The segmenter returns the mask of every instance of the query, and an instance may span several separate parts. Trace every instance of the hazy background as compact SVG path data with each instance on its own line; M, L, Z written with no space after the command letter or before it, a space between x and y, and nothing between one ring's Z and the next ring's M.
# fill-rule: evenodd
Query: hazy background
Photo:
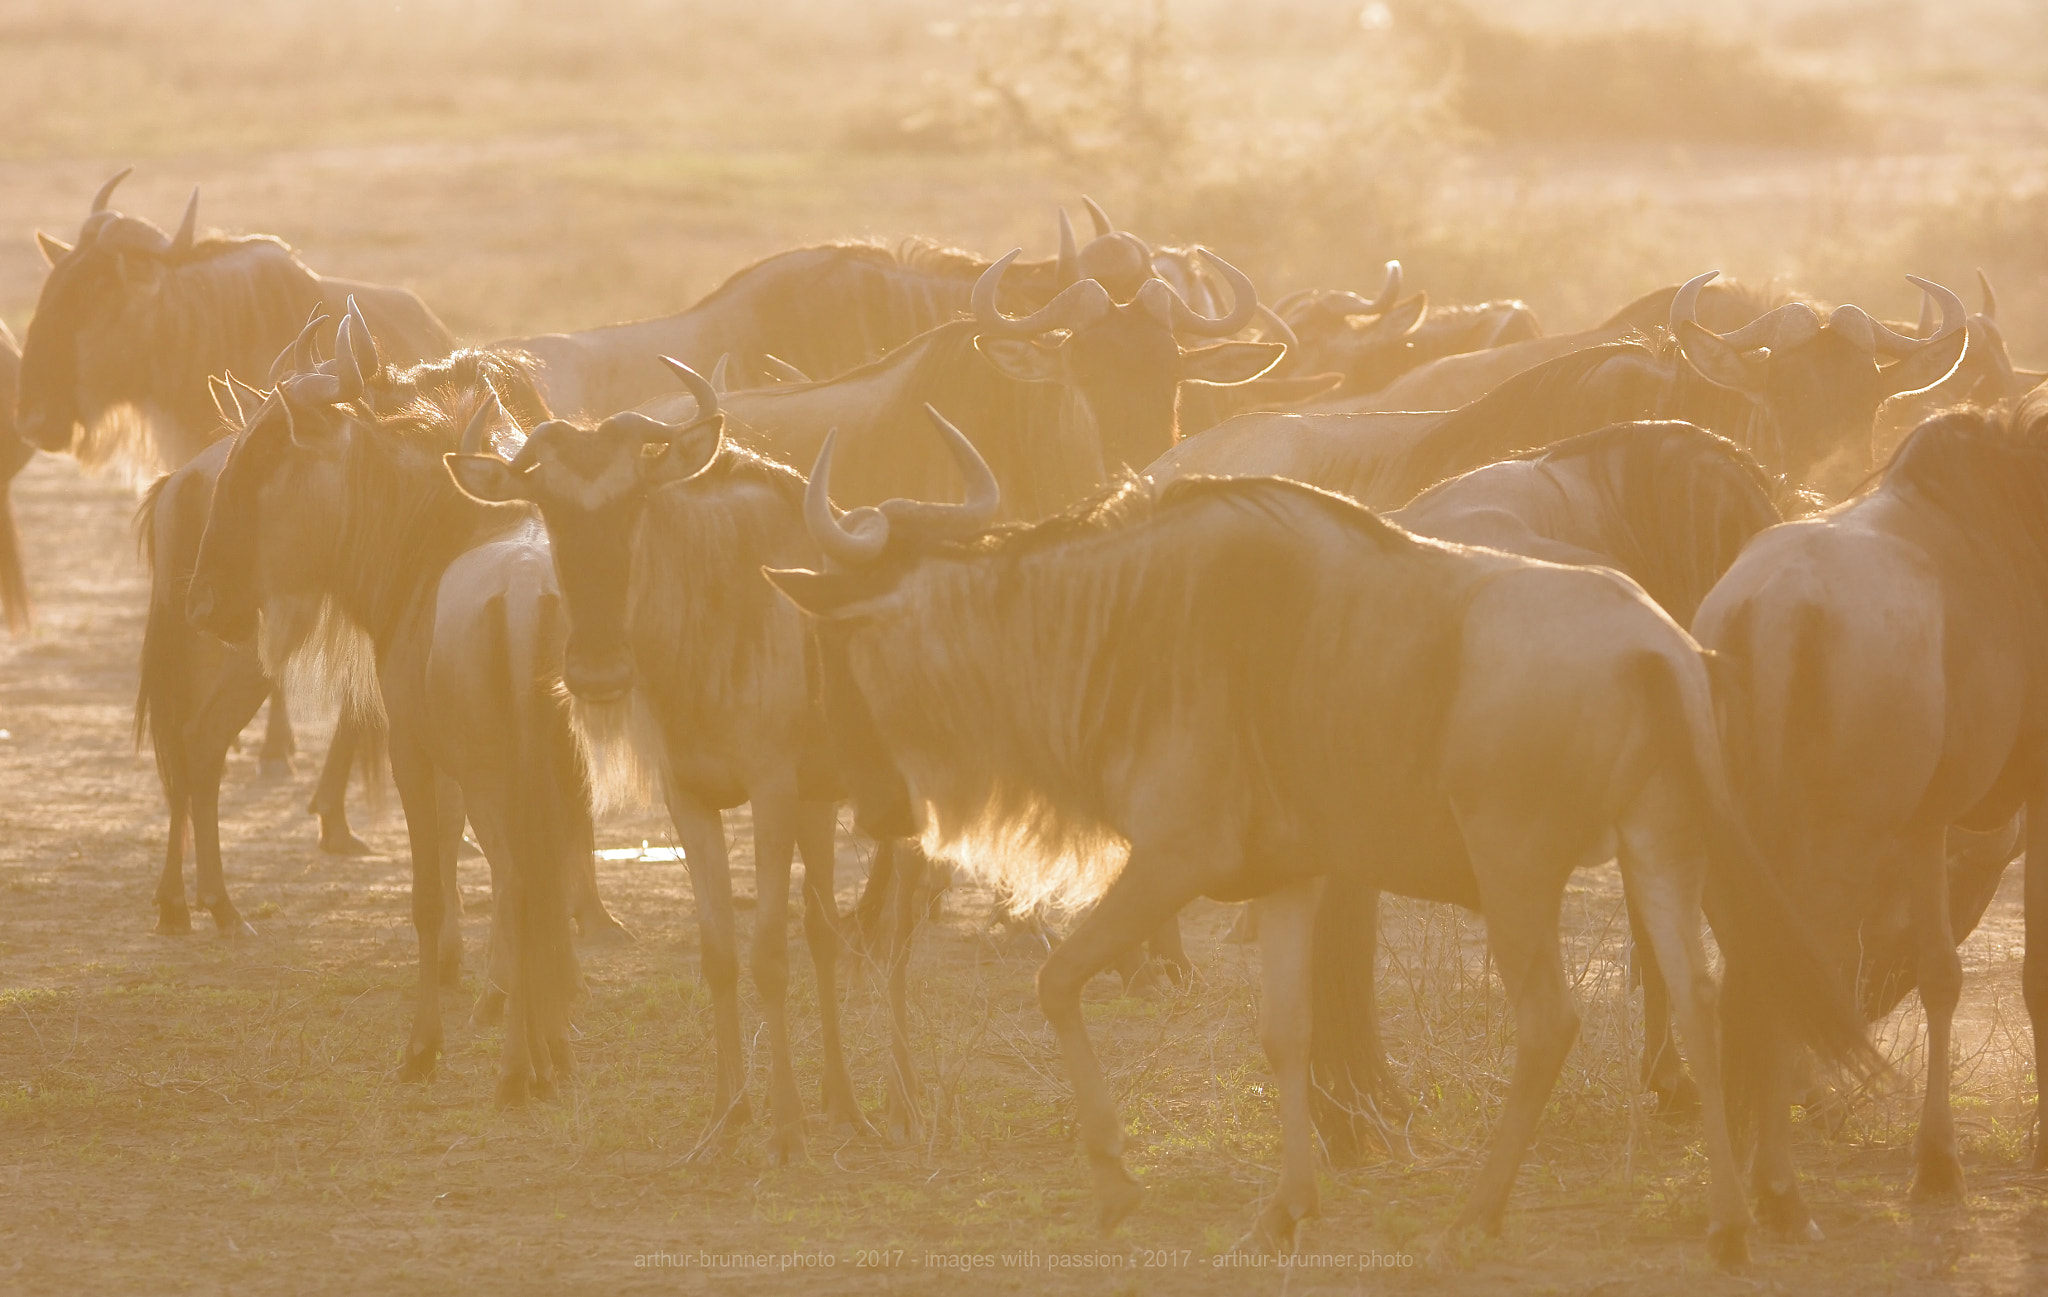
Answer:
M1305 285L1371 287L1390 256L1439 301L1519 295L1555 330L1589 321L1642 290L1710 268L1908 317L1918 308L1906 271L1941 277L1974 301L1973 268L1992 273L2020 363L2048 360L2048 7L2030 0L1721 0L1717 2L1325 0L1116 0L964 5L914 0L612 0L599 6L540 0L208 0L0 0L0 316L23 325L44 272L31 230L73 237L91 191L116 168L137 164L118 205L173 226L191 184L203 184L202 225L280 234L318 270L411 284L466 338L678 311L746 262L808 240L925 234L985 252L1053 250L1053 207L1089 192L1154 241L1205 241L1246 267L1270 296Z

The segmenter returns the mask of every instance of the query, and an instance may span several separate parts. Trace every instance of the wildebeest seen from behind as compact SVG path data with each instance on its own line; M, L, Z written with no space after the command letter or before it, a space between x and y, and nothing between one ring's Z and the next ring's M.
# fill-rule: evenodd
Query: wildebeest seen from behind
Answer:
M21 556L19 537L12 510L11 483L33 456L35 450L16 434L14 417L20 360L19 343L0 320L0 608L12 632L20 633L30 624L32 608Z
M689 426L664 425L637 413L619 414L592 429L554 421L541 426L510 465L491 455L449 458L456 480L481 500L532 500L546 523L570 621L564 676L587 742L617 744L638 736L624 713L645 713L652 781L666 800L689 869L701 927L703 972L712 994L717 1049L713 1129L726 1134L748 1115L738 989L738 947L722 810L751 804L757 884L752 966L769 1028L770 1157L779 1162L804 1155L803 1106L795 1080L787 1018L786 911L793 850L804 859L804 929L817 977L824 1052L823 1109L834 1128L866 1128L841 1049L835 969L842 925L833 896L835 805L842 792L814 698L802 616L760 579L763 566L817 565L819 553L804 525L800 474L725 441L715 393L686 368L677 367L698 395L700 416ZM886 1117L894 1137L912 1142L920 1129L908 1040L904 977L908 931L891 932L888 959L893 1029ZM915 883L910 869L878 867L869 888L902 889ZM970 471L970 488L994 498L994 481L972 482L983 464L955 451ZM915 848L884 840L878 848L891 854Z
M1725 439L1689 424L1637 422L1614 425L1461 474L1432 488L1387 517L1415 534L1560 563L1603 566L1627 575L1679 625L1688 624L1700 602L1752 537L1782 520L1771 482L1751 457ZM1401 1106L1383 1061L1373 1000L1378 908L1376 891L1344 876L1331 878L1319 903L1314 1037L1317 1122L1333 1160L1351 1161L1376 1123L1372 1114ZM1635 924L1637 966L1645 985L1644 1083L1669 1107L1689 1102L1669 1028L1667 997L1648 955L1648 936Z
M1992 829L2027 809L2024 991L2039 1075L2048 1075L2048 653L2048 394L2035 394L2009 416L1967 410L1939 416L1908 436L1875 489L1820 517L1777 527L1755 541L1703 604L1696 625L1701 643L1721 655L1730 766L1749 824L1836 968L1858 970L1862 932L1899 890L1908 894L1919 957L1916 981L1928 1022L1926 1093L1915 1150L1915 1197L1955 1198L1964 1188L1950 1101L1952 1025L1962 972L1953 937L1943 843L1950 825ZM1794 1232L1814 1229L1791 1162L1785 1049L1756 1011L1779 992L1775 984L1731 975L1727 1031L1731 1056L1753 1070L1760 1135L1755 1174L1769 1220ZM2048 1145L2037 1125L2032 1165L2048 1169Z
M21 437L40 449L74 454L90 466L118 457L159 470L178 469L223 432L208 379L230 373L251 377L266 374L316 311L337 319L353 294L385 355L403 365L443 356L454 346L451 336L422 301L408 290L324 277L307 269L284 243L267 236L199 236L196 188L175 234L107 207L114 187L130 172L123 170L99 189L74 246L38 235L50 268L24 342L18 402ZM331 750L320 786L336 796L311 808L322 816L322 841L333 847L348 845L339 797L350 758L345 733ZM275 692L261 756L268 770L284 770L294 745L281 696ZM197 534L169 539L166 552L197 553ZM188 662L212 653L206 645L186 646Z
M419 953L416 1015L399 1074L415 1080L431 1074L442 1046L439 985L456 971L460 949L443 947L444 878L453 868L459 824L441 812L441 778L452 778L493 872L493 980L480 1010L501 990L509 999L499 1098L515 1102L568 1066L566 1005L576 980L567 909L572 880L592 867L589 799L564 710L555 697L564 625L544 532L526 509L481 505L455 489L441 456L485 436L499 406L487 383L488 358L469 353L403 373L375 366L353 313L338 328L335 360L287 378L237 439L218 482L187 605L194 622L232 641L261 634L268 660L287 659L307 641L316 609L341 617L369 638L389 728L391 766L405 814L412 858L412 915Z
M1046 523L977 535L996 511L923 507L916 541L884 511L833 517L822 463L806 515L836 573L777 572L770 577L814 617L834 734L891 775L863 794L862 817L879 831L910 833L1019 898L1093 905L1039 971L1039 998L1062 1048L1105 1227L1132 1212L1143 1192L1124 1171L1118 1115L1085 1030L1079 991L1091 976L1197 896L1264 899L1262 1036L1280 1086L1282 1183L1260 1216L1257 1242L1284 1250L1317 1203L1309 1106L1310 959L1315 877L1331 873L1481 909L1518 1020L1515 1074L1493 1146L1457 1225L1494 1229L1576 1026L1558 945L1558 908L1571 871L1602 859L1616 834L1629 841L1624 880L1652 935L1707 1097L1711 1249L1725 1261L1745 1256L1747 1215L1719 1102L1710 977L1698 934L1702 886L1742 892L1721 937L1727 956L1772 969L1798 1032L1844 1060L1871 1058L1846 1000L1799 937L1796 919L1744 843L1727 804L1704 662L1689 638L1627 582L1599 569L1563 567L1415 539L1344 499L1282 480L1134 481Z

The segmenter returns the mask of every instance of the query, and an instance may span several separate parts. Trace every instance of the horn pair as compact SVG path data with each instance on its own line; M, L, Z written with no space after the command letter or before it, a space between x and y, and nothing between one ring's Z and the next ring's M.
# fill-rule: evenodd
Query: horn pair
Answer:
M200 187L195 186L190 196L179 227L173 236L162 244L158 251L168 256L180 256L190 251L194 241ZM122 170L106 181L95 194L89 209L88 224L95 232L105 227L105 222L91 223L90 218L108 212L112 193L135 169L131 166Z
M828 432L813 467L804 498L804 516L808 530L829 561L845 569L871 563L885 551L893 535L907 534L920 541L956 538L977 534L996 519L1000 506L1000 487L988 465L964 434L927 402L925 412L951 452L966 484L962 502L949 504L895 498L843 512L830 501L830 477L837 430Z
M382 370L374 339L353 295L349 295L342 320L336 330L334 356L330 362L315 363L313 334L326 318L317 307L291 348L292 377L280 377L278 371L285 357L274 363L272 373L290 399L302 405L342 405L362 397L368 377Z
M1893 330L1855 305L1838 306L1829 316L1825 326L1845 334L1874 357L1905 358L1951 336L1966 325L1968 313L1960 298L1944 286L1911 274L1906 278L1921 289L1926 300L1939 308L1941 324L1931 335L1917 339ZM1796 347L1818 335L1824 325L1817 313L1804 303L1791 302L1777 308L1736 330L1715 336L1739 352L1764 347L1777 351ZM1675 335L1683 323L1712 333L1697 323L1697 301L1704 286L1718 276L1719 271L1711 271L1685 282L1674 297L1670 314L1670 329Z
M983 331L1003 336L1032 337L1058 329L1078 330L1100 319L1113 306L1107 290L1095 279L1080 280L1061 290L1048 304L1024 318L1007 316L997 306L997 292L1004 273L1022 252L1021 248L1013 250L986 269L976 282L971 297L973 313ZM1205 247L1196 250L1226 280L1232 291L1232 309L1222 317L1213 319L1191 309L1171 285L1155 277L1143 283L1135 300L1171 331L1198 336L1228 336L1241 330L1253 320L1258 307L1256 290L1249 277Z
M1056 283L1063 288L1079 280L1079 248L1072 224L1065 209L1061 208L1058 213L1059 237L1059 253L1056 265ZM1083 195L1082 200L1090 215L1095 239L1103 239L1119 232L1102 207L1091 197Z

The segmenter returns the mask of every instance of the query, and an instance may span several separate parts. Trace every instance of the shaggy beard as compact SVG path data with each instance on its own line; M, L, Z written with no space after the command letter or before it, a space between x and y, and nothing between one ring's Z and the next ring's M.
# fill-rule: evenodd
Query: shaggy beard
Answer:
M295 709L335 707L370 732L383 733L387 722L377 675L374 644L366 633L327 599L279 599L266 602L260 613L257 652L265 674L281 685L289 705Z
M658 727L639 690L630 690L624 698L604 703L590 703L566 691L572 728L591 792L594 811L600 815L655 809L664 805L661 794L666 782L666 764Z

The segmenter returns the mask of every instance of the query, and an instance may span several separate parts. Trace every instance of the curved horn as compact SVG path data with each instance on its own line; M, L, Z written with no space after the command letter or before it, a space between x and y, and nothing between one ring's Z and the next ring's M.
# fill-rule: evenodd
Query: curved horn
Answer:
M1373 305L1373 309L1378 313L1383 313L1390 308L1399 300L1403 284L1403 268L1399 259L1390 259L1385 264L1385 276L1380 294Z
M166 247L164 255L171 257L180 257L190 252L193 244L196 228L196 219L200 190L196 184L190 196L179 227Z
M1198 336L1223 337L1237 333L1250 323L1258 308L1256 289L1249 277L1206 247L1199 247L1195 250L1211 264L1230 286L1232 294L1232 309L1222 317L1212 320L1189 307L1176 290L1173 294L1173 327L1176 332Z
M1095 279L1083 279L1063 289L1045 307L1022 319L1005 316L997 305L996 297L1001 278L1009 266L1023 251L1015 248L985 270L975 284L971 299L974 316L984 331L1005 336L1034 336L1056 329L1077 329L1095 321L1110 305L1107 290Z
M278 354L268 374L268 381L274 386L293 373L308 372L314 367L312 334L328 318L316 305L296 339Z
M355 317L345 313L337 328L332 369L335 380L334 395L324 398L332 405L356 400L363 393L364 377L359 366L357 349L353 339L355 328Z
M1277 312L1261 302L1256 309L1266 331L1285 344L1290 355L1298 357L1301 351L1301 345L1293 330Z
M1079 251L1074 231L1066 210L1062 207L1058 213L1059 248L1055 279L1056 288L1063 289L1077 280L1079 273L1078 267Z
M105 182L96 193L89 209L89 213L98 213L106 210L111 196L116 187L133 172L134 167L130 166L117 173Z
M1697 326L1697 302L1701 291L1706 284L1718 277L1720 272L1716 270L1704 273L1687 281L1679 287L1672 301L1668 319L1668 329L1676 336L1680 323L1691 323Z
M35 235L39 248L47 263L53 267L73 251L73 247L38 230Z
M809 532L829 561L843 567L857 567L873 561L886 548L889 536L889 519L877 509L863 507L842 516L829 499L831 462L837 434L836 428L827 432L811 471L803 504L803 515Z
M710 376L710 383L715 392L722 394L730 390L730 380L729 375L732 357L730 352L723 352L717 361Z
M372 331L353 294L349 294L346 300L346 312L353 325L349 337L349 343L356 367L366 380L380 372L382 367L381 357Z
M936 539L980 533L997 518L1001 503L1000 485L988 465L969 439L928 402L923 407L934 427L947 444L963 477L964 489L962 502L952 504L892 498L879 507L891 524L913 526L921 538Z
M1998 313L1997 296L1988 277L1980 266L1976 272L1983 304L1981 312L1984 316L1995 319ZM1923 293L1923 304L1929 302L1929 296Z
M1968 309L1955 293L1940 284L1909 274L1906 278L1921 289L1925 298L1939 308L1941 317L1940 328L1922 337L1911 337L1897 332L1853 305L1840 306L1830 317L1830 323L1853 335L1860 346L1877 356L1903 358L1945 339L1967 326Z
M1916 337L1923 338L1930 336L1936 329L1936 310L1934 301L1929 295L1922 293L1919 312L1914 332Z
M703 420L712 417L720 412L719 397L715 387L687 364L665 355L659 358L672 370L695 399L698 407L697 420Z
M502 404L495 388L486 375L483 380L486 394L465 426L459 441L459 453L467 457L486 453L490 428L502 415Z
M808 383L812 381L809 376L796 366L770 353L763 353L762 360L765 368L777 377L779 381L787 383Z
M1116 228L1102 207L1091 197L1084 195L1082 199L1093 221L1094 237L1099 238L1105 237L1116 232Z

